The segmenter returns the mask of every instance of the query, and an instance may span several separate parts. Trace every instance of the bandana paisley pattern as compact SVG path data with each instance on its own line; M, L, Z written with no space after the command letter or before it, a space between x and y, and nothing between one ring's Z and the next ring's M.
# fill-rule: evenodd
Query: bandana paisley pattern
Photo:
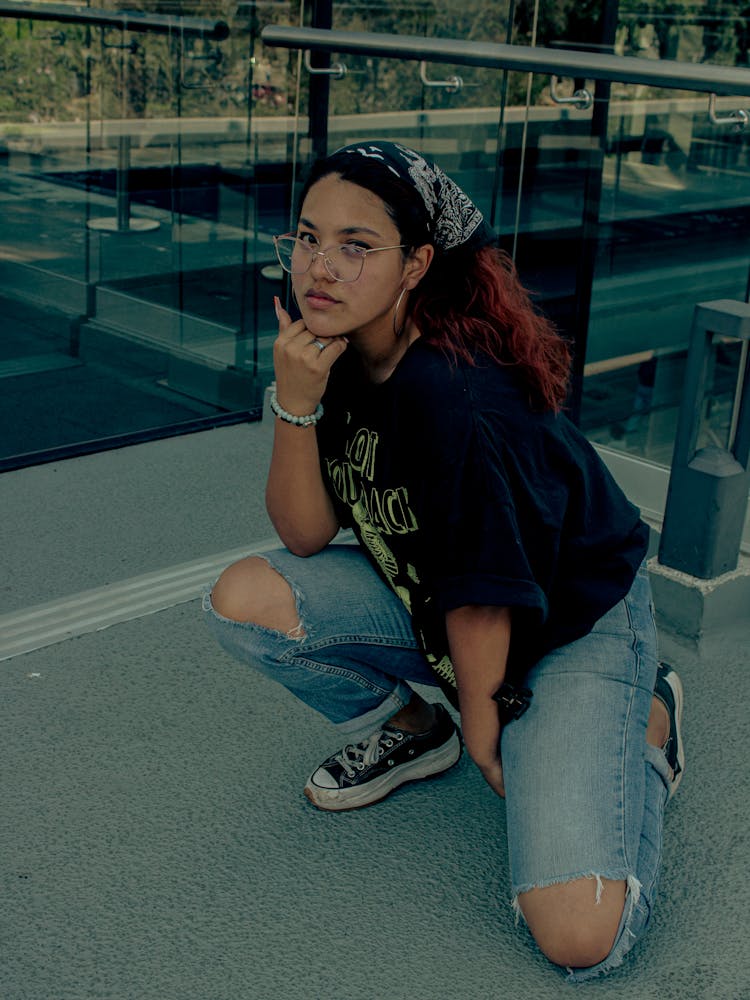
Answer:
M336 151L379 160L392 172L412 185L421 197L431 221L433 239L437 247L444 251L472 242L479 246L492 242L496 237L485 223L482 214L461 188L436 165L430 163L414 150L396 143L379 142L349 145Z

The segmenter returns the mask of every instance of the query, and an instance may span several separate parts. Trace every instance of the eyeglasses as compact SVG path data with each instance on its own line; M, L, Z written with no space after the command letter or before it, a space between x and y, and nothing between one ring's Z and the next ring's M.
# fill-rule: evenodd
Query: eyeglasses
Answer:
M324 250L318 250L311 244L293 235L273 236L276 253L282 268L287 272L294 275L306 273L310 268L315 257L321 255L328 274L335 280L341 282L353 282L359 278L363 270L365 258L369 254L383 250L404 249L406 245L399 245L366 249L358 245L349 243L335 245Z

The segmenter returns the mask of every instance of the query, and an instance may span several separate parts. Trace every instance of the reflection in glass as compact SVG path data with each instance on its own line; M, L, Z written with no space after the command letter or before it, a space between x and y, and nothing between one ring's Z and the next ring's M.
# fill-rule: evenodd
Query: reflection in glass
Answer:
M316 90L297 52L258 44L259 31L268 23L300 24L326 5L267 1L233 7L230 38L220 43L176 31L166 35L37 22L0 20L0 57L6 88L0 102L0 296L4 319L0 406L12 401L28 433L27 449L188 424L192 419L237 419L258 401L272 376L273 296L287 291L271 238L290 229L293 202L314 151L377 135L416 146L451 173L493 223L539 305L579 347L582 426L595 441L666 465L670 460L684 360L695 302L719 298L746 298L750 217L750 128L740 132L710 123L705 95L572 79L560 80L559 92L595 88L594 110L554 104L548 75L427 64L427 79L462 77L461 89L425 85L416 61L331 54L347 65L347 75ZM734 65L747 58L736 19L621 5L606 25L599 8L473 0L366 4L334 0L331 12L334 29L601 50L629 56ZM717 348L706 433L726 436L728 388L736 344ZM732 110L736 102L719 99L719 114Z

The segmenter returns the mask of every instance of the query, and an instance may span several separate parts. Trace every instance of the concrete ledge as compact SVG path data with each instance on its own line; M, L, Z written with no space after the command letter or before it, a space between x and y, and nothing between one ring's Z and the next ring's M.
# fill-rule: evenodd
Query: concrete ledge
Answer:
M750 558L740 555L737 570L709 579L701 579L664 565L655 557L647 561L656 611L657 624L659 628L692 645L699 645L701 640L726 627L750 618Z

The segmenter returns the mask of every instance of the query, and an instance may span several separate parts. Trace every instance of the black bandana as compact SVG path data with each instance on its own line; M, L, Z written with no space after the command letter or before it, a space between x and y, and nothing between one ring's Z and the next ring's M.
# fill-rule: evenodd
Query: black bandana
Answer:
M440 167L427 161L417 152L399 144L386 141L357 143L337 149L336 154L346 153L380 160L386 168L411 185L421 197L430 219L432 240L438 249L445 251L458 247L477 249L496 241L496 235L486 223L480 211L459 186L446 175Z

